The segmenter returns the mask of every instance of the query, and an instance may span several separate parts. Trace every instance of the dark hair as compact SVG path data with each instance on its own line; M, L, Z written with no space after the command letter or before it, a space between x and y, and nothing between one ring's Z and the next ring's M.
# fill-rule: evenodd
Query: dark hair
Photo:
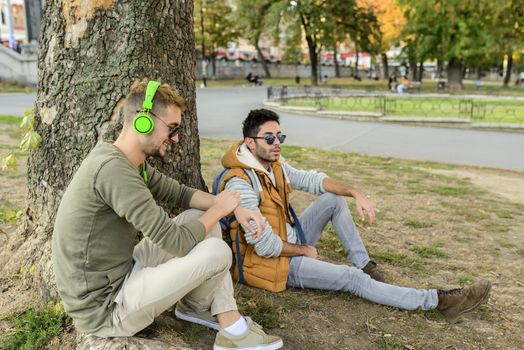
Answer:
M256 109L250 111L247 117L243 122L243 138L249 137L256 136L260 130L261 125L269 121L276 121L279 125L279 116L274 112L270 110L264 109Z

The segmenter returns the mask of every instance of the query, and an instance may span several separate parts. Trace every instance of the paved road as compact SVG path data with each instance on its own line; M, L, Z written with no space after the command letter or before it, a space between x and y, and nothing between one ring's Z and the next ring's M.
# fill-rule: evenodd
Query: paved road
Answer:
M336 150L419 160L427 160L450 163L474 165L524 171L524 134L499 132L427 127L398 125L364 122L358 122L302 116L282 112L282 129L288 136L287 143L295 145L317 147ZM198 89L197 96L200 136L217 137L227 139L241 139L241 123L250 109L262 107L261 101L265 98L265 88L230 88ZM0 114L21 115L24 108L31 107L34 102L35 94L0 94Z

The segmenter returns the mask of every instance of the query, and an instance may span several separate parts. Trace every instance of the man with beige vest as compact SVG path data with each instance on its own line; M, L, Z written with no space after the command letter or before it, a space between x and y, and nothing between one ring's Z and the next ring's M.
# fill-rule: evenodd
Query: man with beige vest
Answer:
M220 189L240 192L241 206L262 213L264 225L259 235L253 235L250 228L234 220L228 228L236 261L234 265L234 278L242 283L276 292L284 291L287 287L336 290L345 291L377 303L409 310L421 309L426 310L438 308L450 322L456 321L463 313L473 310L488 298L491 285L489 281L482 281L472 286L460 289L442 290L426 290L401 287L381 282L382 276L376 269L376 264L371 261L355 226L344 197L349 196L355 198L357 211L362 220L366 214L371 225L375 219L373 205L362 192L328 177L323 173L295 169L280 156L280 147L286 137L281 131L279 116L270 110L260 109L251 111L243 123L243 141L235 143L221 159L226 172L221 175ZM331 222L353 266L334 264L318 260L315 246L328 222ZM298 219L289 204L289 195L294 188L321 196L307 208ZM253 226L259 227L256 222L251 222Z

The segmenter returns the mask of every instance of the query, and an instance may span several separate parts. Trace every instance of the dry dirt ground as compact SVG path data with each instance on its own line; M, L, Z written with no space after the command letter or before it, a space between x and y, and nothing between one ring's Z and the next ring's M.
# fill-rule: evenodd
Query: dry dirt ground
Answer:
M329 175L363 189L375 204L378 212L378 223L373 226L358 222L358 227L370 254L378 263L390 283L419 288L445 288L470 284L481 279L490 279L493 287L489 302L476 311L465 316L463 322L451 325L445 322L437 312L405 311L371 303L347 293L293 289L276 294L243 286L236 286L236 293L240 308L275 334L283 337L287 349L523 349L524 343L524 173L365 156L286 146L283 153L295 167L322 169ZM171 309L138 336L162 340L173 345L207 349L212 347L215 332L202 327L178 321ZM23 273L13 271L0 277L0 334L9 330L10 324L5 315L21 312L29 306L38 304L38 296L25 281ZM0 173L0 209L23 208L25 188L24 165L22 160L17 172ZM230 142L205 139L202 143L202 167L207 184L220 167L219 159ZM320 259L342 264L346 263L342 249L331 227L327 227L319 246ZM61 336L52 340L48 349L75 349L75 334L72 326L68 326ZM10 125L0 124L0 157L15 145L17 135ZM297 191L292 198L295 209L300 213L315 197ZM0 245L4 246L9 236L18 234L14 225L3 223L0 227ZM348 199L349 206L354 209L353 201ZM0 254L10 254L1 249Z

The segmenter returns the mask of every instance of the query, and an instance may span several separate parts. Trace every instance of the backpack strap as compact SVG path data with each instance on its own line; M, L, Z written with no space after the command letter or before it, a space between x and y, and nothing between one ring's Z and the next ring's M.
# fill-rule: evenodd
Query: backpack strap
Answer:
M306 241L305 235L299 220L294 210L291 205L290 203L289 206L289 210L292 217L294 221L297 232L302 245L306 245L307 243L307 239Z

